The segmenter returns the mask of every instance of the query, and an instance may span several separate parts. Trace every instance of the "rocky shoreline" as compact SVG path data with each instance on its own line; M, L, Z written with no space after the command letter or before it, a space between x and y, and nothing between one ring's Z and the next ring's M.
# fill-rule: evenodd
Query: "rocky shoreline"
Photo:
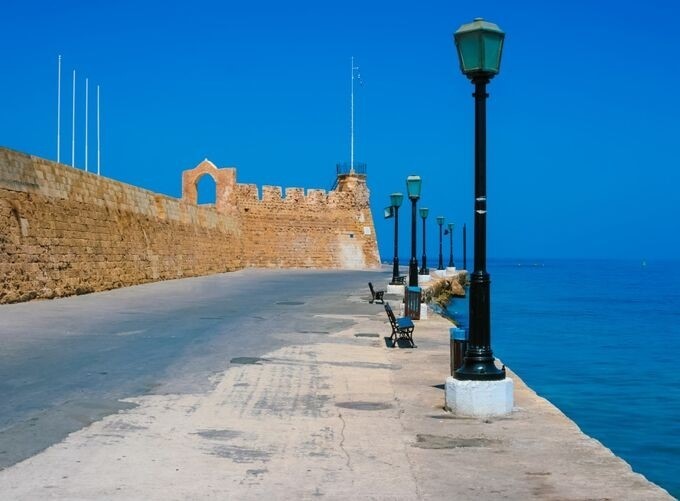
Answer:
M453 298L466 296L465 287L468 278L467 271L461 270L450 276L438 277L440 276L433 276L433 280L423 286L423 301L431 306L435 305L443 309L447 307Z

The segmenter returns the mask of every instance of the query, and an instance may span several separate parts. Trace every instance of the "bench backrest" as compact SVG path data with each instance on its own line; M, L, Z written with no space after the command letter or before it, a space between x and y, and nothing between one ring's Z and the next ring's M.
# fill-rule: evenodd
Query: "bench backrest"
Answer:
M372 282L368 282L368 285L371 293L373 297L375 297L375 293L374 288L372 284Z
M393 328L397 327L396 326L396 319L392 309L389 303L387 301L384 306L390 322Z

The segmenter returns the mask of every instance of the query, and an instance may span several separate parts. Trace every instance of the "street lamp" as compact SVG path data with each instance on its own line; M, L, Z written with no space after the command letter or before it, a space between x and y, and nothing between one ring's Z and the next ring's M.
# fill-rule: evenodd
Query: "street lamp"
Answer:
M490 278L486 270L486 100L486 85L499 71L504 38L505 34L494 24L477 17L473 22L462 26L455 32L454 39L458 54L461 71L471 80L475 87L475 170L474 237L474 271L471 277L470 296L469 303L470 313L468 346L463 365L455 371L454 378L458 380L481 380L490 381L506 379L505 368L498 369L495 364L491 346L490 323Z
M414 287L418 287L418 265L416 255L416 206L417 202L420 197L421 187L421 177L412 175L407 177L406 183L408 196L411 201L412 205L411 243L411 257L409 263L409 286Z
M420 215L422 219L422 231L423 245L422 262L422 266L420 270L420 275L429 275L429 269L427 268L426 245L426 219L429 212L429 208L420 208Z
M439 255L438 270L444 270L443 261L442 238L442 230L445 219L443 216L437 216L436 219L437 223L439 226Z
M390 195L391 205L394 209L394 218L395 222L394 227L394 249L393 270L393 274L391 284L394 285L398 283L399 277L399 269L398 246L398 212L403 200L403 193L393 193Z
M450 237L450 257L448 265L448 267L453 268L455 268L454 260L453 255L453 239L454 223L448 223L448 229Z
M464 222L463 229L463 269L467 271L467 244L466 229L466 225Z

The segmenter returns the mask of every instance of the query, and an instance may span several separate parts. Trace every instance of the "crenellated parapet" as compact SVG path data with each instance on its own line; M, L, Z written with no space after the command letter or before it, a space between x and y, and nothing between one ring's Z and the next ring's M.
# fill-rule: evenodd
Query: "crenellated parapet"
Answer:
M251 266L364 268L379 266L379 258L365 175L341 174L338 179L337 188L328 192L320 189L307 189L297 187L263 186L259 189L254 184L240 184L236 182L236 169L220 169L206 159L195 168L183 173L183 196L186 201L195 203L196 184L202 175L212 175L216 185L216 211L240 215L245 259Z

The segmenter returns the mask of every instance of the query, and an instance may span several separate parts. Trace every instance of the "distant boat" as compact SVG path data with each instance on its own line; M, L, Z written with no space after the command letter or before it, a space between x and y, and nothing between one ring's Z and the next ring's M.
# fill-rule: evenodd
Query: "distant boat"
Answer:
M647 265L646 261L644 260L642 260L641 266L644 267L648 266Z

